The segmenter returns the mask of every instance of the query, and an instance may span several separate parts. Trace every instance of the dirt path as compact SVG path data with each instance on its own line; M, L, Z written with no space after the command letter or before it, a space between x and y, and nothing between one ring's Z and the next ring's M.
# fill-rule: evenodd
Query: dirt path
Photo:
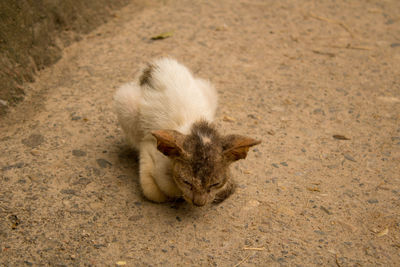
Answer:
M166 1L162 4L131 5L117 13L114 19L64 51L63 59L40 74L27 101L0 122L0 175L0 266L46 265L77 266L112 266L118 263L130 266L273 266L277 265L298 266L393 266L400 261L400 36L400 1L320 1L231 1ZM173 56L188 66L199 76L210 79L218 89L220 100L217 122L222 131L249 134L264 141L247 158L233 166L233 173L241 186L235 194L221 205L195 209L184 203L152 204L142 198L137 182L137 156L127 148L112 110L112 95L117 87L132 79L144 62L165 55ZM148 40L152 36L173 30L173 37L157 41ZM342 135L350 140L337 140L332 135Z

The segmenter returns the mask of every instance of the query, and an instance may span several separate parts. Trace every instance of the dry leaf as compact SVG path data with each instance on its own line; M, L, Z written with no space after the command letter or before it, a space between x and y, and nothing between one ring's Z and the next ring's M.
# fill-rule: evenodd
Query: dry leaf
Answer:
M314 192L320 192L320 189L317 187L307 187L307 190Z
M387 227L385 229L376 234L378 237L381 237L388 234L389 231Z
M325 52L316 50L312 50L313 53L321 55L326 55L330 57L335 57L336 55L336 54L329 52Z
M349 140L351 139L344 136L345 135L341 135L337 134L339 135L333 135L333 139L334 138L338 140Z
M162 33L158 35L151 37L151 40L160 40L168 38L172 36L173 36L173 32L166 32Z
M235 122L235 119L233 117L225 116L223 117L223 121L230 122Z

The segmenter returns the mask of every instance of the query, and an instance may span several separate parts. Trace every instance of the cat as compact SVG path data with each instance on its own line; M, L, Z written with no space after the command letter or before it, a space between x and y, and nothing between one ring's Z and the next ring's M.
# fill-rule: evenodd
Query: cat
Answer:
M139 172L141 189L145 197L151 201L160 203L182 197L188 202L196 206L203 206L209 203L219 203L232 194L235 188L235 184L229 173L229 166L232 162L246 158L249 148L260 143L260 141L240 135L220 135L213 122L217 106L217 93L211 82L195 77L185 66L170 58L162 58L153 61L146 66L136 81L121 86L114 95L114 103L117 116L129 144L139 151Z

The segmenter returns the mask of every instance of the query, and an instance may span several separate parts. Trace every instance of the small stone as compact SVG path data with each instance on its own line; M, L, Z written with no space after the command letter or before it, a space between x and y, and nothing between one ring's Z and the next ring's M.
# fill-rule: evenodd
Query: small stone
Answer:
M15 168L19 168L18 169L23 167L25 164L22 162L20 162L15 164L9 165L2 167L2 171L7 171Z
M143 215L135 215L128 218L129 221L134 221L134 222L138 221L143 218Z
M325 115L325 113L322 109L318 108L319 109L315 109L313 112L313 114L318 115L318 114L323 115Z
M8 106L8 102L4 100L0 99L0 105L3 106Z
M350 161L355 162L357 161L350 155L346 153L342 155L344 156L344 158Z
M390 46L393 48L398 47L400 47L400 43L392 43Z
M285 167L289 165L285 162L284 162L279 163L283 166L285 166Z
M271 165L276 168L280 168L279 167L277 164L273 163Z
M323 206L320 206L320 209L329 215L333 214L332 213L332 212L328 210L328 209Z
M176 220L180 222L183 220L178 216L176 216Z
M72 115L71 120L76 121L81 119L81 117L79 116L73 116Z
M87 156L86 155L88 154L84 151L80 150L72 150L72 154L77 157Z
M102 247L106 247L106 245L104 244L95 244L93 245L96 249L100 249Z
M33 151L30 151L31 155L35 156L39 156L40 155L39 151L35 150L31 150Z
M12 225L11 227L14 231L17 227L17 226L21 224L21 220L16 216L18 215L10 215L8 218L10 221Z
M81 177L83 178L81 178L77 181L72 184L75 185L88 185L90 183L92 183L90 182L92 181L87 178Z
M165 249L160 250L164 253L165 253L169 252Z
M254 119L259 119L253 114L248 114L248 117Z
M104 159L100 158L101 159L96 159L96 161L101 168L106 168L112 166L112 164L108 161Z
M32 134L27 138L22 140L21 142L25 145L29 147L34 148L42 144L45 140L44 136L40 134Z
M379 202L377 199L370 199L366 201L371 204L375 204Z
M76 195L76 191L72 189L62 189L60 192L63 194Z

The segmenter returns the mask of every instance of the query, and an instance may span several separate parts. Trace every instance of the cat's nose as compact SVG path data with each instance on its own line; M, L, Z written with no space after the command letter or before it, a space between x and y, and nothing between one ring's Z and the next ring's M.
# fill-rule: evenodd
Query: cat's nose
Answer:
M194 205L198 207L204 206L206 203L207 202L200 202L202 203L197 202L193 202Z
M200 195L195 195L193 199L193 204L196 206L201 207L199 206L204 206L207 202L207 197Z

